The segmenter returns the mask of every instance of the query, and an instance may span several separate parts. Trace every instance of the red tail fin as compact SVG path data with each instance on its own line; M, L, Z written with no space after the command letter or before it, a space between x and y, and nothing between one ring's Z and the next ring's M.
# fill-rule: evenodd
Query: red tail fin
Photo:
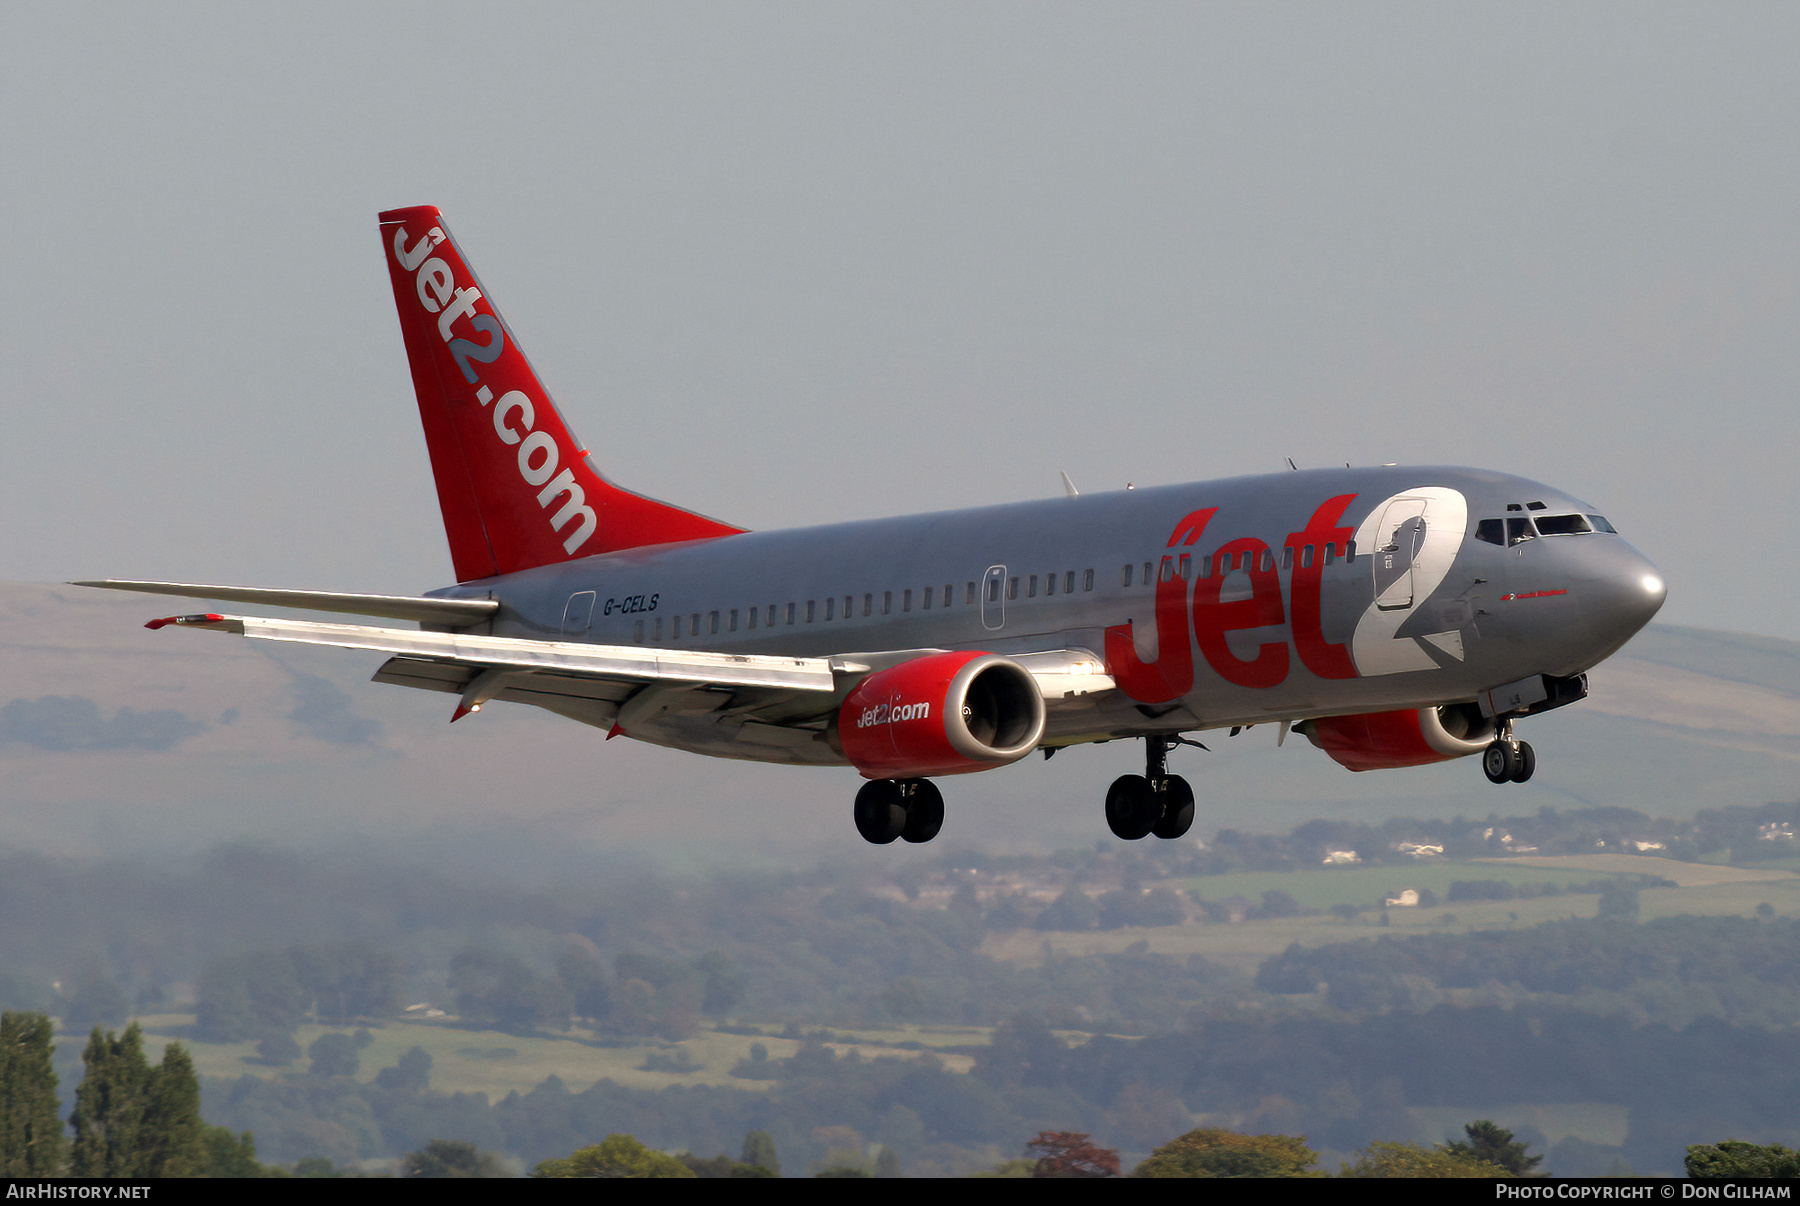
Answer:
M742 530L615 487L593 469L451 235L436 207L414 207L380 214L382 237L457 579L467 581L620 549L734 534Z

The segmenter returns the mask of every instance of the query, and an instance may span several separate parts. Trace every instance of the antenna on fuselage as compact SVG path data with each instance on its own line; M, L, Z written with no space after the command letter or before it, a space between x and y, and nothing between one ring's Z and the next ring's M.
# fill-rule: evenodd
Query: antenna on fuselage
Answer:
M1079 492L1069 475L1066 471L1059 471L1064 488L1067 496L1071 498L1078 497Z
M1298 467L1291 457L1286 457L1286 462L1290 470L1297 471Z

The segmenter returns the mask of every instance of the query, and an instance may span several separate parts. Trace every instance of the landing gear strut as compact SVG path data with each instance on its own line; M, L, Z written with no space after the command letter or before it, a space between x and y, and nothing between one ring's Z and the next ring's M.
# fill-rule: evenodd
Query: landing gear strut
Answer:
M1504 723L1495 741L1482 754L1483 770L1490 782L1497 784L1508 782L1524 783L1532 777L1536 764L1535 753L1530 744L1516 739L1513 735L1511 720Z
M1185 779L1167 772L1168 739L1160 734L1146 737L1146 774L1122 776L1111 785L1106 796L1105 811L1109 829L1122 840L1139 840L1151 833L1166 840L1182 837L1192 824L1195 802L1193 791Z
M944 820L944 805L941 792L927 779L871 780L858 791L853 808L853 816L859 835L872 844L888 844L899 838L911 843L925 843L937 836Z

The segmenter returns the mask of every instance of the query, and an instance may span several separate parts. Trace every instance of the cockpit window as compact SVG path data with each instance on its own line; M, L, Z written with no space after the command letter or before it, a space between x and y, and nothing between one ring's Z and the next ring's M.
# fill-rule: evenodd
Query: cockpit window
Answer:
M1583 515L1538 516L1535 523L1541 535L1548 536L1587 533L1594 530Z
M1486 519L1478 522L1475 533L1478 540L1501 546L1505 546L1504 521L1500 519Z
M1519 517L1507 518L1508 545L1515 545L1536 538L1536 533L1529 518Z
M1586 516L1596 531L1613 534L1617 534L1616 530L1605 517L1597 515Z

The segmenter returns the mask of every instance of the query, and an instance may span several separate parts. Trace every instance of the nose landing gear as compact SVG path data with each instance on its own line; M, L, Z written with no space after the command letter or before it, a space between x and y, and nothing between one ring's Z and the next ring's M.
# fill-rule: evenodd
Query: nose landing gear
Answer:
M911 843L929 842L939 833L944 819L944 805L941 792L927 779L875 780L864 784L857 794L853 807L853 818L859 834L871 844L888 844L899 838Z
M1193 791L1185 779L1167 772L1166 761L1169 742L1163 735L1146 737L1146 774L1122 776L1111 785L1106 796L1105 811L1108 826L1115 835L1124 840L1139 840L1151 833L1164 840L1182 837L1191 826L1196 805Z

